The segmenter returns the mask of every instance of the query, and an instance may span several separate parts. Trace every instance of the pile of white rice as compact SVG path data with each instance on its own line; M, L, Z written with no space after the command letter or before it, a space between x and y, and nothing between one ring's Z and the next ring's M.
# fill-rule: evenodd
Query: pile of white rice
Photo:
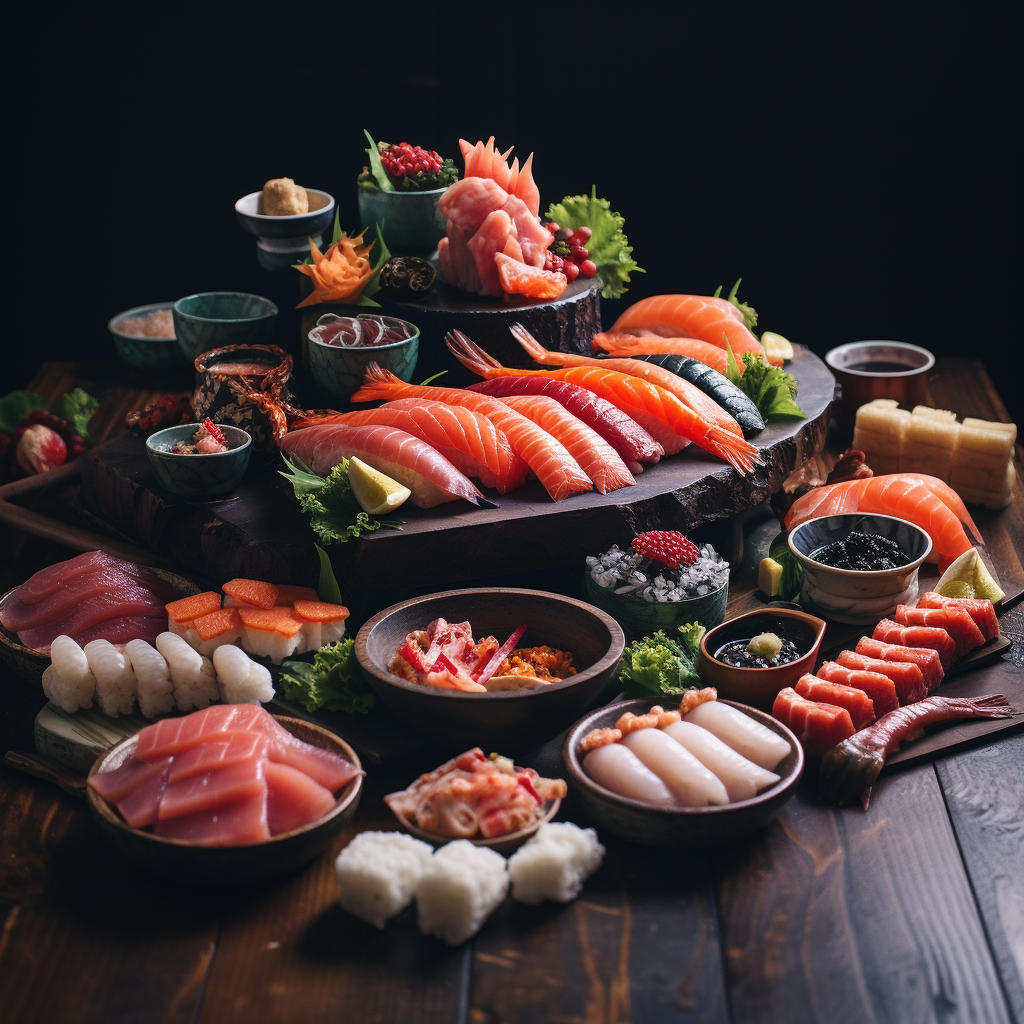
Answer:
M650 602L675 602L708 595L727 583L730 565L709 543L700 546L698 559L691 565L681 565L675 570L631 549L624 551L614 544L608 551L598 556L587 556L586 563L589 574L597 585L621 595L627 595Z

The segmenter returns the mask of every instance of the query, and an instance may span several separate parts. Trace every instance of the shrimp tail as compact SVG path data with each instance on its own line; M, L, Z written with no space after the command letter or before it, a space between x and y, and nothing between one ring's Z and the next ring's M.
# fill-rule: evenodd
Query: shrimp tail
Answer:
M496 371L500 371L504 369L499 362L487 353L462 332L456 330L447 333L445 337L446 344L449 350L464 366L483 378L489 378L496 375Z

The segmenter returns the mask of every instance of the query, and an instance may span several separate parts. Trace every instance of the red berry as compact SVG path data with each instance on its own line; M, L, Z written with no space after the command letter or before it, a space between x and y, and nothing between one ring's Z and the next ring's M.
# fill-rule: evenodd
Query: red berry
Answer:
M594 276L597 272L597 266L591 259L586 259L581 263L579 265L579 270L584 276L589 278Z
M579 245L571 244L570 247L570 256L574 262L579 263L589 258L589 253L587 249Z
M557 232L561 230L560 225L553 221L546 224L546 228L551 234L555 234Z
M589 227L583 226L576 230L576 234L581 240L584 243L590 239L593 233Z
M579 273L579 268L576 263L575 263L570 260L564 260L560 269L570 283L575 280Z
M681 564L686 565L694 565L700 554L698 547L678 531L648 531L635 538L632 542L633 549L646 557L675 569Z

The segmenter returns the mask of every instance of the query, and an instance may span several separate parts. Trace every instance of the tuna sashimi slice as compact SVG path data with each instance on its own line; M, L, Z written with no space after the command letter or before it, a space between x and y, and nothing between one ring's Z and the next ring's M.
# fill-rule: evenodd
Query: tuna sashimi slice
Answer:
M792 730L800 742L807 757L819 759L830 749L856 732L848 710L834 705L810 701L802 697L791 687L786 687L776 696L772 713L774 717Z
M998 637L1000 633L997 617L992 601L985 599L948 598L933 592L927 592L918 599L917 608L938 608L951 607L964 609L971 617L983 635L986 641Z
M169 770L168 782L173 784L201 774L265 755L268 739L265 733L246 731L233 732L219 732L205 737L199 742L173 757Z
M825 680L862 690L872 701L876 717L897 709L902 702L895 682L887 675L867 670L860 670L834 662L826 661L817 671L816 675Z
M329 751L301 741L276 723L277 731L272 735L267 754L269 761L285 765L302 772L332 793L336 792L360 773L352 763Z
M937 651L926 648L912 647L889 643L870 637L862 637L857 643L855 651L859 654L888 661L909 662L916 664L921 670L928 690L932 691L940 685L944 676L944 669Z
M872 700L864 691L844 684L828 681L810 674L804 674L794 688L799 695L810 701L829 704L846 709L849 713L855 729L860 730L875 721L876 717Z
M265 765L265 773L267 792L267 823L272 836L305 826L323 817L335 806L336 801L333 794L303 772L284 764L270 761Z
M215 815L205 812L183 815L175 818L156 821L154 828L155 834L169 838L210 846L244 845L262 842L271 837L267 822L265 782L263 792L220 807Z
M71 582L75 577L89 570L121 564L118 560L100 551L90 551L69 560L49 566L37 572L18 588L17 595L19 601L30 604L38 602L52 594L61 586ZM9 628L3 619L4 628Z
M956 644L957 657L961 657L985 643L985 637L966 609L953 607L933 608L914 607L898 605L893 616L895 621L904 625L937 627L943 629L952 636Z
M182 717L163 719L141 730L135 757L146 760L179 754L213 734L246 729L258 729L267 733L278 724L262 706L247 704L218 704Z
M928 686L920 666L912 662L903 662L870 657L850 651L843 651L836 659L839 665L851 669L877 673L885 676L893 681L900 693L909 693L913 691L921 691L928 692Z
M168 769L171 762L170 756L152 761L144 761L133 755L129 757L116 769L97 773L88 780L88 785L107 801L116 804L141 784L147 781L150 777Z
M264 759L259 755L226 767L212 770L201 775L192 776L175 783L168 783L160 800L158 815L160 821L209 810L252 797L265 794Z
M167 784L168 769L166 760L159 771L141 776L138 782L116 805L126 822L134 828L143 828L153 824L158 820L159 810Z
M114 617L85 630L74 637L77 643L83 647L90 642L97 639L104 639L113 644L125 644L134 639L142 639L153 646L157 636L167 628L167 616L137 616Z
M906 626L889 619L883 619L878 624L872 634L872 638L887 643L905 646L931 649L937 652L944 671L951 667L957 656L957 647L955 641L946 630L938 627L920 626Z

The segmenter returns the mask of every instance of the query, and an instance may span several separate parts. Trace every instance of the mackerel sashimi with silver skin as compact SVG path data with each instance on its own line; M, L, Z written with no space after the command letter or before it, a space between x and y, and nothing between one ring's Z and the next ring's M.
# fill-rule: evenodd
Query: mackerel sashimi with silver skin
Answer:
M445 502L463 499L481 507L494 507L465 475L427 443L408 433L385 425L350 426L326 424L289 432L279 442L280 449L296 455L317 474L325 476L344 458L357 457L367 464L410 488L412 503L427 509Z

